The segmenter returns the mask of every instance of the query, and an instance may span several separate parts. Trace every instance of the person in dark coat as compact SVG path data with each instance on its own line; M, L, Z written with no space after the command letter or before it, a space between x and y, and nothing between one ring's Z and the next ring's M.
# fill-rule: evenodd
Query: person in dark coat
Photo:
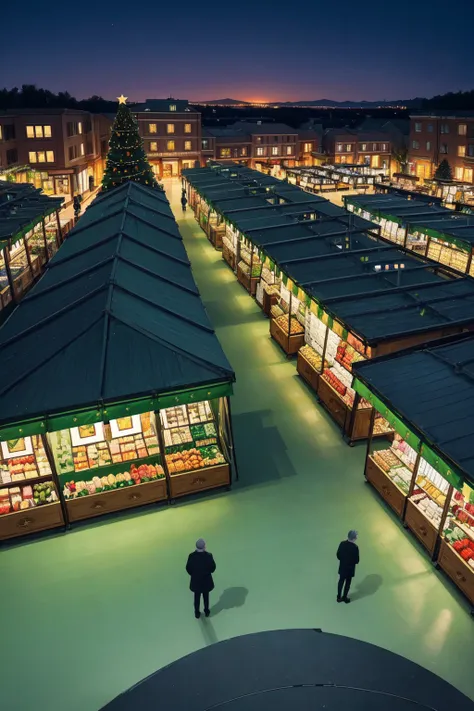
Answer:
M212 574L216 569L216 564L211 553L206 551L206 545L204 539L199 539L196 543L196 550L189 555L186 567L186 571L190 576L190 589L194 594L194 602L195 618L200 619L200 600L202 594L204 605L204 612L206 617L210 616L209 603L209 594L214 588L214 583Z
M339 577L337 597L337 603L341 602L350 603L350 599L348 596L352 580L355 574L355 567L359 562L359 549L356 542L358 536L357 531L351 530L348 534L347 540L340 543L337 552L337 559L340 561L339 566Z
M186 211L187 199L185 194L184 191L181 198L181 202L183 211Z

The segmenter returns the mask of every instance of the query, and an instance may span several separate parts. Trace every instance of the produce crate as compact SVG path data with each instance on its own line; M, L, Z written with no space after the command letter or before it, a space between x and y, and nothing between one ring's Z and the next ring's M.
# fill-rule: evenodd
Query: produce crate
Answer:
M101 493L88 495L67 500L66 505L70 522L99 516L104 514L164 500L168 498L166 483L166 478L126 487Z
M350 416L350 410L339 394L324 378L320 377L318 383L318 388L317 393L320 400L337 424L345 431L346 418Z
M408 499L407 504L405 518L405 522L407 526L414 534L431 555L433 555L435 549L438 536L438 532L432 523L427 519L414 502Z
M397 514L402 519L405 506L406 496L386 474L383 470L374 460L370 455L366 462L365 474L366 478L374 487L380 495Z
M439 566L453 581L457 586L465 595L470 602L474 605L474 569L465 562L447 542L443 539L441 546L437 562Z
M200 469L189 472L178 474L174 474L170 476L170 492L171 498L175 498L186 495L222 486L230 485L230 468L229 464L222 464L214 466Z
M2 515L0 518L0 540L5 540L11 538L22 536L32 533L64 526L64 520L60 502L50 503L28 509Z

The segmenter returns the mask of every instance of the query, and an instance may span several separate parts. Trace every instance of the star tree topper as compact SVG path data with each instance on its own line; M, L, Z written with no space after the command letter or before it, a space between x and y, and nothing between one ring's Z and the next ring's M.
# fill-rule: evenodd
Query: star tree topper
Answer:
M126 97L122 94L121 96L117 97L119 104L126 104L127 98L129 97Z

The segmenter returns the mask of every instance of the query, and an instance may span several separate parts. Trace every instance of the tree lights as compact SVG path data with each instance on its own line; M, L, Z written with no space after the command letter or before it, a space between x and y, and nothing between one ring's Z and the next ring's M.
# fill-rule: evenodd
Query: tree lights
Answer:
M126 104L127 97L121 95L118 99L119 104L112 130L102 184L103 191L115 188L129 180L154 188L163 189L157 182L144 150L143 142L139 135L137 121Z

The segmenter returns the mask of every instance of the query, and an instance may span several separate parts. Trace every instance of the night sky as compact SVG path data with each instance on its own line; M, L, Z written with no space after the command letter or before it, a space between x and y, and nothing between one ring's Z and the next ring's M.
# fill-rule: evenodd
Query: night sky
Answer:
M202 101L229 97L246 100L312 100L324 98L339 100L382 100L405 99L474 88L474 44L471 37L474 24L474 0L394 0L331 0L323 3L318 0L230 0L176 0L129 2L122 0L87 3L28 0L11 0L2 7L3 40L0 44L0 86L14 87L28 82L55 92L65 90L80 99L96 94L113 99L122 92L133 100L170 96Z

